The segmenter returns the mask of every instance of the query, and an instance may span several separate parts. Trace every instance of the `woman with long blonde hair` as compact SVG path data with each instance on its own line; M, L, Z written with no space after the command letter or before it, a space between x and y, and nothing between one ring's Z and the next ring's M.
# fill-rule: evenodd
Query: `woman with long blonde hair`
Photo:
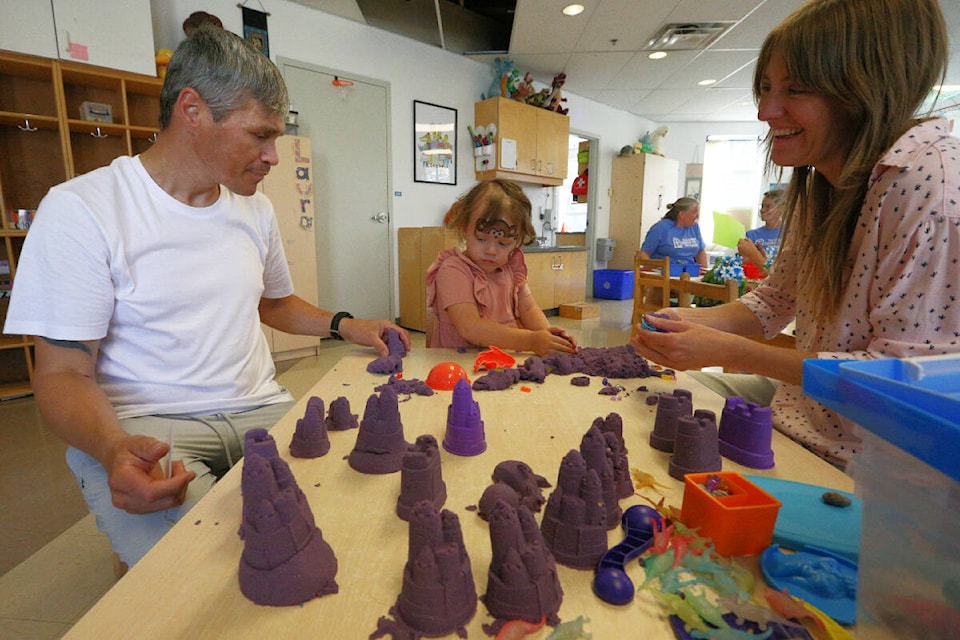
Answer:
M768 124L768 153L773 165L795 167L786 193L782 246L768 278L755 290L730 304L704 309L664 309L669 319L648 318L647 322L669 332L637 331L633 343L639 354L664 365L695 370L712 365L751 376L694 374L724 395L739 395L771 404L775 427L842 468L857 451L860 441L853 425L801 393L804 359L870 359L960 352L960 305L956 300L960 269L960 141L950 135L946 119L916 116L945 73L949 52L945 22L937 0L812 0L798 9L765 38L757 64L753 83L759 119ZM794 320L796 324L796 349L777 347L750 338L773 339Z

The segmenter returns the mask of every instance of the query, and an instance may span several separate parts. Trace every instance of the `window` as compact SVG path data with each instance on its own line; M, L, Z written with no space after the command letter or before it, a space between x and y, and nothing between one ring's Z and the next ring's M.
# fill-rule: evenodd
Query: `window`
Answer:
M699 224L703 238L708 247L713 243L713 212L725 213L738 219L748 229L755 227L757 218L756 213L763 189L765 155L762 140L756 137L732 136L708 136L705 147L703 173L702 193Z

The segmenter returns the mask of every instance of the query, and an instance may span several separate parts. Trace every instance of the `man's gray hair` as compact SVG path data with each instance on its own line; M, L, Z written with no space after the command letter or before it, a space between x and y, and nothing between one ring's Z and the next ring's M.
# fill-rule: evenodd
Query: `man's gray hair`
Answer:
M210 109L215 121L220 121L230 112L245 105L251 98L275 114L285 114L289 107L288 93L280 71L264 54L242 38L222 28L207 24L200 27L178 46L168 66L160 98L160 128L166 129L179 95L184 88L194 88Z

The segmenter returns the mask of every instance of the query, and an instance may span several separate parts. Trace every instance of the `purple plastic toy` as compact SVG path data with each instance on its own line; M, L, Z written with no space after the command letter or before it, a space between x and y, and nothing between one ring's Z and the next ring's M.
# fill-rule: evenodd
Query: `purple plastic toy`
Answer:
M448 408L446 431L443 441L443 448L453 454L464 456L471 456L479 454L486 450L484 424L480 416L479 404L473 400L471 386L465 379L461 378L455 384L452 395L452 401Z

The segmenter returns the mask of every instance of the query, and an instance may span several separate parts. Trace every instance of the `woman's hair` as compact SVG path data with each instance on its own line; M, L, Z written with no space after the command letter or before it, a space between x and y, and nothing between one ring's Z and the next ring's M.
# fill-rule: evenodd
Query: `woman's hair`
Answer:
M798 263L797 296L812 301L814 314L825 319L834 316L842 298L850 244L874 165L891 145L917 122L915 115L934 86L944 80L949 53L945 22L937 0L812 0L797 10L771 32L764 41L756 67L753 85L755 100L760 101L765 73L774 53L781 56L790 79L802 86L818 93L836 104L849 122L846 157L836 184L831 184L810 166L796 166L787 192L784 220L784 241L796 252ZM768 164L772 139L767 135Z
M695 206L699 205L699 201L697 199L690 197L682 197L668 206L668 210L663 218L676 222L678 217L679 213L687 211L691 209Z
M773 189L763 194L763 199L769 198L773 200L774 206L778 206L782 205L785 199L786 191L783 189Z
M211 111L214 121L220 121L232 111L243 106L252 98L272 113L285 114L289 108L287 89L279 69L261 52L241 37L207 22L198 27L178 46L169 64L160 97L160 128L164 129L169 124L173 109L182 90L189 87L195 89Z
M476 211L480 212L479 220L491 224L502 218L517 227L518 246L532 244L536 237L536 232L533 226L531 217L532 207L528 198L516 183L501 179L492 179L479 182L455 202L448 213L447 227L465 233L472 214Z

